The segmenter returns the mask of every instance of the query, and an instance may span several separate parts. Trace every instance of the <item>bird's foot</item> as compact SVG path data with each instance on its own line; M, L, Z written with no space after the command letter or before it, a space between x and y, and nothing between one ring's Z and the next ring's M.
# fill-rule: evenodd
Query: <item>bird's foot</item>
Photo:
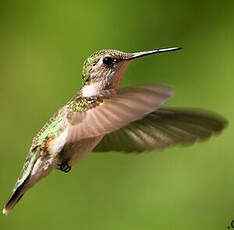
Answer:
M68 165L68 160L65 161L58 165L59 166L59 170L64 171L62 172L68 173L71 169L72 167Z

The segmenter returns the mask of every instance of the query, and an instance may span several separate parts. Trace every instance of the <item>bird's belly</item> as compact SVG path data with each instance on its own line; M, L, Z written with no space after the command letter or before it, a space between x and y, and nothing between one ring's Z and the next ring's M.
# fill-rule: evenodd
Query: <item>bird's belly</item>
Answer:
M64 160L68 160L69 167L70 166L72 166L87 155L87 154L93 150L96 145L100 142L103 137L104 136L97 136L99 137L95 137L84 139L83 139L75 143L70 143L65 145L62 152L61 151L60 157Z

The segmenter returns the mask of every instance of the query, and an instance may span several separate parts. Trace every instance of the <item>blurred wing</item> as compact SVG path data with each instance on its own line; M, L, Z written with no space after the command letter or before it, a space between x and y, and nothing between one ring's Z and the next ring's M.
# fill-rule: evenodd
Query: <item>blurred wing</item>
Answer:
M175 144L189 144L199 140L205 139L211 136L211 135L220 131L226 126L227 122L226 120L212 113L198 110L168 109L160 109L151 113L140 120L135 121L127 126L105 136L93 151L98 152L118 151L127 153L134 152L141 152L153 150L159 150Z
M84 112L73 112L72 116L68 118L69 127L67 141L72 143L81 139L93 137L103 135L117 130L123 127L136 120L140 119L147 114L151 113L153 111L167 100L172 94L172 90L168 87L157 85L150 85L146 86L142 86L126 89L120 90L115 94L103 99L97 103L94 107Z

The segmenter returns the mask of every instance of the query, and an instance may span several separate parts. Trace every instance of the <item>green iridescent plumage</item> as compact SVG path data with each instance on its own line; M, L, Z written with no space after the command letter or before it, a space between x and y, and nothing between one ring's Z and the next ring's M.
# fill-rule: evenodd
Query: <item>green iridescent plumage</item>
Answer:
M94 102L94 100L88 100L85 98L80 96L75 100L71 101L71 104L70 102L68 109L69 107L69 112L84 112L88 110L88 105Z
M35 138L33 140L33 144L31 149L35 148L35 147L43 144L43 142L44 142L50 138L54 138L54 137L58 136L58 135L60 131L63 127L63 116L62 112L58 112L47 122L39 132Z
M36 159L36 156L37 152L35 153L31 153L31 155L27 157L26 161L20 175L18 181L17 179L16 187L18 187L22 185L22 184L28 176L30 173L32 167Z
M82 76L83 83L84 85L87 81L88 76L89 78L90 65L95 62L96 58L96 56L91 57L87 58L85 62L84 63L83 67Z
M42 145L42 146L46 145L46 142L48 139L57 137L62 129L64 128L64 118L65 114L63 109L60 110L60 111L55 114L54 115L43 127L36 136L33 141L32 149L38 146ZM87 111L90 107L96 100L92 99L85 98L80 94L78 94L70 100L66 105L68 110L67 117L71 116L72 113L77 112L83 112Z

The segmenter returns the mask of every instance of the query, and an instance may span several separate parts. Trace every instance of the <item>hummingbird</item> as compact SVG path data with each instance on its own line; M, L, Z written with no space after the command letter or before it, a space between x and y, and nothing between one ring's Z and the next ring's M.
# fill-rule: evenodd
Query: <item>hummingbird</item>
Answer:
M173 95L173 89L167 86L156 84L135 86L127 88L120 88L126 68L135 59L149 55L180 50L179 46L174 48L158 49L142 52L128 53L110 49L102 50L95 52L84 62L82 74L82 86L75 96L66 104L54 114L33 139L32 144L20 175L15 185L12 193L3 210L3 214L7 214L30 188L43 178L47 176L53 169L58 169L66 173L70 171L72 166L91 152L107 152L114 151L126 153L141 153L154 150L160 150L178 144L186 144L193 143L198 140L206 139L214 134L219 132L227 125L227 121L222 117L216 114L202 110L194 109L172 108L158 108L163 104Z

